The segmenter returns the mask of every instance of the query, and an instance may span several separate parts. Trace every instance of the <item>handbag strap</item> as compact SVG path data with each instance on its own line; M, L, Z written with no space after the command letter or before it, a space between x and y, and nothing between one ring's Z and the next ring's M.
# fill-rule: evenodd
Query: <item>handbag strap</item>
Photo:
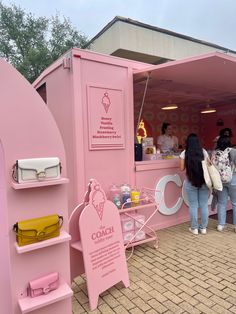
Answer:
M17 173L17 164L14 164L12 168L12 179L16 182L18 182Z
M17 236L26 238L31 239L40 239L41 237L42 241L44 237L47 237L51 235L57 231L60 230L63 224L63 216L58 216L59 218L59 222L60 220L59 226L55 228L56 229L50 232L50 233L33 236L19 234L18 231L18 223L14 224L13 226L13 230L16 234ZM35 229L29 229L26 231L35 231Z

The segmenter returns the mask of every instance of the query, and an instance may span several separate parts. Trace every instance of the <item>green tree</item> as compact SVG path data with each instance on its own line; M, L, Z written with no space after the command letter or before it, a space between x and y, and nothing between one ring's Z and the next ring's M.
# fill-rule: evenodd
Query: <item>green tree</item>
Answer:
M4 58L10 63L32 83L40 74L43 70L67 50L73 47L78 47L83 48L88 42L87 37L76 30L72 25L69 19L58 15L51 17L50 19L45 17L35 17L32 13L27 13L21 8L13 4L11 6L7 6L0 2L0 57Z

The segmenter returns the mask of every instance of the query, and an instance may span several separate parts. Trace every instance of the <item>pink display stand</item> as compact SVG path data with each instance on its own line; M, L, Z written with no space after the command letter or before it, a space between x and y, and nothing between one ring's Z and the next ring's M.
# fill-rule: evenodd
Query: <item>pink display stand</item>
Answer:
M70 226L71 234L80 233L80 240L75 241L72 235L72 249L82 253L87 285L90 307L92 311L97 307L99 294L121 281L124 283L125 287L129 287L129 280L122 235L119 211L113 203L107 200L104 192L97 181L93 179L90 183L88 193L87 191L83 205L76 208L71 217ZM76 211L80 214L75 216ZM76 216L79 220L74 220Z
M0 58L1 88L0 127L0 244L1 250L0 265L0 314L19 314L24 313L45 314L72 314L71 301L72 291L70 287L70 273L69 242L71 238L68 232L68 200L66 186L68 182L66 175L66 163L63 145L59 131L53 118L45 104L29 83L11 66ZM22 220L51 215L56 214L63 216L64 222L60 236L41 242L19 247L16 242L16 236L12 229L15 223ZM62 165L62 175L61 179L44 182L39 182L19 184L12 180L12 168L17 159L38 158L43 157L59 157ZM59 272L60 284L58 289L40 297L31 298L27 296L27 286L29 281L55 271Z

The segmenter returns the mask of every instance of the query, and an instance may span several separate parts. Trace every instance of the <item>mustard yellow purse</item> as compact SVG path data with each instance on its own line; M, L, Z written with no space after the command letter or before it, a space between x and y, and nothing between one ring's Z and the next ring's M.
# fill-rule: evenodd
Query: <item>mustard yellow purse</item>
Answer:
M60 235L60 230L62 226L63 222L63 217L58 215L48 215L50 216L45 216L37 218L21 221L17 222L13 227L13 229L16 233L16 239L19 246L22 246L34 243L56 237Z

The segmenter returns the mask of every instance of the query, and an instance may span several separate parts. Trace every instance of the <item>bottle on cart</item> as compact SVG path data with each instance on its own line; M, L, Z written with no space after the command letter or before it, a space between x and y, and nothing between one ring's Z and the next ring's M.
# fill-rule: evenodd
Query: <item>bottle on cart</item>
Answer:
M124 208L130 207L131 205L131 189L130 185L125 183L121 187L121 196L122 204L125 204L124 206ZM128 203L126 204L124 203Z
M131 192L131 199L132 203L134 206L138 204L139 204L140 198L140 190L135 187L134 187Z
M112 184L109 190L109 195L108 199L114 203L117 207L117 208L121 208L121 192L120 187L115 184Z

